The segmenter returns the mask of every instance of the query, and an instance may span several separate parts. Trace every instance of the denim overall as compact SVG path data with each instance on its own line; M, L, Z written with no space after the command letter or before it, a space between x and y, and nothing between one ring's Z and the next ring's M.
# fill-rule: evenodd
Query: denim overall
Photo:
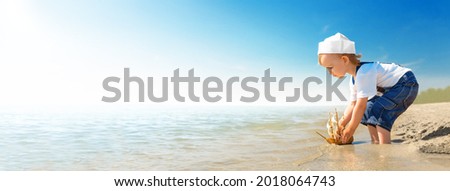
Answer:
M399 115L401 115L414 101L418 93L419 86L413 72L409 71L404 74L394 86L386 88L384 87L377 87L377 90L384 94L380 96L377 95L368 100L366 109L363 117L360 124L366 125L379 126L389 131L391 131L393 124ZM374 62L360 62L361 65ZM357 72L360 66L358 66L355 72ZM352 77L353 82L354 84L354 80Z

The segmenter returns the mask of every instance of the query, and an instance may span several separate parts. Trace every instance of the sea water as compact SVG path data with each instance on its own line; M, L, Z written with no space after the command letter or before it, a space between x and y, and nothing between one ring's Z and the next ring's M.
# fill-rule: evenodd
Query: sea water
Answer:
M101 109L97 108L86 108L74 110L66 108L53 110L39 109L0 110L0 170L346 170L344 163L351 169L368 169L383 170L398 169L395 164L387 167L382 164L369 164L353 167L368 158L379 157L387 153L379 150L384 148L371 145L365 129L355 140L356 145L348 146L330 146L314 132L318 131L326 135L325 126L329 111L334 111L334 107L324 106L299 107L289 106L207 106L202 107L133 107ZM400 162L401 169L415 169L414 163ZM427 168L431 170L440 168L439 163L430 162ZM415 152L410 152L422 164L425 159ZM389 146L390 152L395 153L395 148ZM344 107L337 107L342 112Z

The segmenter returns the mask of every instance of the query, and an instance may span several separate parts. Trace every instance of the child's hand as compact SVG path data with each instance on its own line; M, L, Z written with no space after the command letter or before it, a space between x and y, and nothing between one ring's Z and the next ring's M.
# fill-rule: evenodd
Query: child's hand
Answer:
M341 125L338 125L337 133L340 137L343 133L343 131L345 127Z
M351 138L353 135L354 134L354 130L353 130L349 128L345 128L342 133L341 140L341 142L345 144L345 143L349 143Z
M338 122L338 126L340 130L344 129L342 127L346 126L343 124L343 119L341 118Z

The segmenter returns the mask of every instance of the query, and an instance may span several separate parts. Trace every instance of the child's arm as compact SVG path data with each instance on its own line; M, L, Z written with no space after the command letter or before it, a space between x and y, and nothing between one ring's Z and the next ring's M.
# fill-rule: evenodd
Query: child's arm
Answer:
M351 118L354 107L355 107L356 101L350 101L352 102L348 105L347 106L344 112L344 113L343 117L339 120L339 127L345 127L347 125Z
M349 121L347 126L344 130L342 136L342 142L346 143L353 135L355 131L359 124L360 123L365 111L368 99L367 97L365 98L358 98L356 102L352 112L350 121Z

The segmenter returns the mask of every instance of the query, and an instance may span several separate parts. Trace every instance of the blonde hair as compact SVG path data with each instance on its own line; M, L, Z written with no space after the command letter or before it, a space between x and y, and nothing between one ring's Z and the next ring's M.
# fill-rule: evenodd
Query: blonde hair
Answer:
M360 61L359 59L363 56L360 54L340 54L340 56L346 56L353 65L355 65L359 66L360 65Z
M363 56L360 54L332 54L340 57L345 56L346 56L353 65L359 66L360 65L360 61L359 59ZM324 54L320 54L318 55L319 59L319 65L320 63L320 56Z

